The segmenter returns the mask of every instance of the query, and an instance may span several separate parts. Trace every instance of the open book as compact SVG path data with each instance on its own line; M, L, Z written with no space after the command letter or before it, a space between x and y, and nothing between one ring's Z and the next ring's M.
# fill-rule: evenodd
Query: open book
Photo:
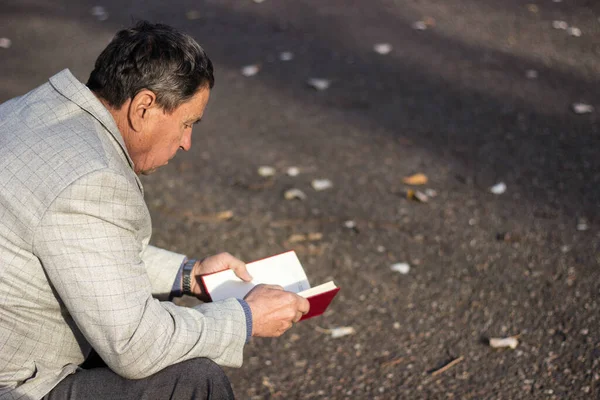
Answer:
M310 311L303 316L301 320L320 315L325 311L339 290L333 281L311 288L303 268L295 252L289 251L284 253L247 264L247 270L254 279L250 282L245 282L235 276L234 272L229 269L206 275L202 277L205 288L212 301L216 301L231 298L243 299L248 292L258 284L273 284L282 286L286 291L290 291L308 299L310 303Z

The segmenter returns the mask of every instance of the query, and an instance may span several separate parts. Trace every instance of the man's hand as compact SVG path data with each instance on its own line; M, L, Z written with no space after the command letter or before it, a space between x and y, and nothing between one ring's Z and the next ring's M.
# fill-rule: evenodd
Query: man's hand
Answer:
M225 252L211 256L196 262L192 271L191 288L192 293L201 301L206 302L210 301L208 294L204 292L204 288L201 282L201 276L226 269L230 269L234 271L235 275L244 281L248 282L252 280L252 278L246 268L246 264L242 261L232 256L231 254Z
M308 300L291 292L284 291L280 285L256 285L244 298L250 307L252 312L253 326L252 336L265 337L276 337L281 335L291 327L294 322L298 322L302 316L308 312L310 307Z

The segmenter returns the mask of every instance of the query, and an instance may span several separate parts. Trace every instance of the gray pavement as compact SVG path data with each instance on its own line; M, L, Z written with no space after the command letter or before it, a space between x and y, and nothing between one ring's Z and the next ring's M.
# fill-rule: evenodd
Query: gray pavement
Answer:
M144 181L153 221L155 244L191 255L203 256L226 250L247 261L295 248L313 285L333 278L342 290L326 315L299 324L279 339L253 339L241 370L227 369L239 399L600 399L600 118L600 6L587 0L541 1L446 0L394 1L232 1L57 1L7 0L0 5L0 36L12 39L11 48L0 48L0 102L28 91L65 67L85 81L96 57L117 30L140 18L169 23L196 36L216 64L216 84L205 118L195 132L193 149ZM428 175L428 187L439 194L424 205L407 199L402 178L418 171ZM519 335L516 349L491 349L486 339ZM304 83L310 77L331 79L330 89L316 92ZM308 194L305 201L284 201L282 193L293 186ZM333 340L326 329L352 325L356 334ZM323 233L321 241L289 243L291 234ZM551 26L556 19L582 29L580 38ZM318 193L309 186L314 178L330 178L334 187ZM277 177L266 181L255 172L260 164L277 167ZM579 101L596 107L594 114L575 115L570 106ZM262 66L257 76L243 77L239 69L248 63ZM388 56L374 53L374 43L389 42L394 48ZM406 276L389 269L395 262L408 262L412 267ZM110 15L100 22L89 11L100 4ZM508 188L503 195L490 194L488 187L504 181ZM220 222L210 216L230 210L234 219ZM302 170L297 178L284 175L290 165ZM293 61L278 60L280 51L294 52ZM426 21L427 30L413 30L413 22ZM346 220L356 221L356 230L344 227ZM527 70L536 70L537 79L527 79ZM439 373L435 371L454 360L458 361Z

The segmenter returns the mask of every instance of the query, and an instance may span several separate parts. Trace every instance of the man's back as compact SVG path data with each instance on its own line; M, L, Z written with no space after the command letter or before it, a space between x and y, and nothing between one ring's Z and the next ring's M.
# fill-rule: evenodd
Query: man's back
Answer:
M118 141L109 135L98 120L55 89L51 83L47 83L29 93L0 105L0 346L0 397L13 391L9 398L25 394L36 395L38 386L41 390L59 381L62 376L73 372L89 353L90 347L48 280L42 264L34 251L37 229L48 208L61 192L74 181L94 171L109 169L129 178L134 189L137 184L126 157L120 150ZM63 72L53 78L55 84L67 87ZM93 93L81 93L81 102L92 99ZM102 112L102 108L96 107L95 112Z

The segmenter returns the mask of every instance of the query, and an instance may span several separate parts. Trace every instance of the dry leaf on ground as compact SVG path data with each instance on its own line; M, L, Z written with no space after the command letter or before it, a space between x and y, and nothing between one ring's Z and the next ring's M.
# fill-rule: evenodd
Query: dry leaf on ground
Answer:
M423 185L427 183L428 182L428 178L425 174L421 173L418 173L413 175L403 178L403 182L406 184L413 185Z

